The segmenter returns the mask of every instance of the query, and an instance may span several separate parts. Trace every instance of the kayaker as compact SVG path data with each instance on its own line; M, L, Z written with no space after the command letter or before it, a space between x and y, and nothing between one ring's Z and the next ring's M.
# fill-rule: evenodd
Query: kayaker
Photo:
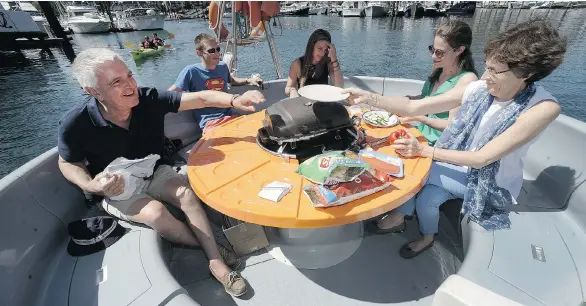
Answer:
M344 86L343 76L337 56L336 47L332 42L330 33L322 29L318 29L313 32L309 38L306 47L305 54L292 62L290 66L289 74L285 90L286 95L290 97L299 97L297 90L303 86L315 84L328 84L330 78L334 86L340 87Z
M157 36L157 33L153 33L152 41L154 45L158 47L159 46L164 46L164 41Z
M145 36L144 39L144 41L142 43L142 47L145 49L149 49L149 48L153 49L157 49L157 46L150 40L149 36Z
M194 41L196 49L196 53L201 59L201 63L186 66L181 72L172 86L167 90L182 92L195 92L205 90L214 90L228 92L228 82L235 86L242 85L249 85L260 86L263 81L260 77L244 78L235 77L230 74L227 64L220 60L220 48L215 37L205 33L196 36ZM235 116L230 109L211 107L194 110L194 116L204 134L210 131L217 126L234 118Z
M236 255L216 243L210 224L200 202L187 182L169 165L170 161L163 159L158 161L153 174L145 186L143 192L136 194L125 200L111 200L124 191L125 181L121 175L104 173L106 166L119 157L130 159L140 159L152 154L164 155L164 120L167 113L195 109L211 105L221 108L233 107L245 111L254 111L256 104L264 102L264 96L258 91L248 91L240 96L207 90L196 93L180 93L153 88L139 87L130 70L117 53L105 48L90 48L79 53L72 66L73 74L81 86L92 98L76 106L62 118L59 124L58 142L59 168L67 180L80 187L89 198L91 194L95 204L117 218L145 224L170 241L184 246L203 249L209 260L209 268L215 278L221 282L227 292L235 296L242 296L246 291L246 284L240 274L228 267L239 264ZM179 221L168 211L163 202L181 209L187 218L186 224Z

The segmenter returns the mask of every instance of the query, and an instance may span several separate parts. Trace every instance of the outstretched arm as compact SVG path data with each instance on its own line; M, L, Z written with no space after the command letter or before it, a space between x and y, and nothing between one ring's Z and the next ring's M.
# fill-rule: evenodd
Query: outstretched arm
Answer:
M515 123L501 134L490 141L478 151L459 151L435 148L420 144L417 140L411 139L404 139L396 140L393 146L399 154L406 156L420 156L432 158L436 160L463 166L473 167L478 169L499 160L530 141L538 135L550 124L556 119L560 112L560 107L556 102L549 100L544 100L534 106L519 116Z
M440 95L428 97L416 101L412 101L406 97L397 97L383 96L360 89L356 88L349 88L342 91L345 93L350 93L349 101L357 104L366 103L373 106L384 109L401 116L416 116L442 112L450 110L460 106L467 84L462 83L457 85L450 90ZM461 78L470 77L467 75Z

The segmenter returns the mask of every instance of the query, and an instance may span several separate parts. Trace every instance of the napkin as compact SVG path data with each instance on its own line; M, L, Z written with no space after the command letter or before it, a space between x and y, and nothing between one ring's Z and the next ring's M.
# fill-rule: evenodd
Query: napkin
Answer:
M282 182L274 181L261 188L260 192L258 194L259 197L275 202L279 202L292 188L291 184L284 183Z

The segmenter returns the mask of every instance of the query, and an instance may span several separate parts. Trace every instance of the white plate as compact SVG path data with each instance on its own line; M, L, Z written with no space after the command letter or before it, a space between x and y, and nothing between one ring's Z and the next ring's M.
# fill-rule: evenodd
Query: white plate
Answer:
M377 127L391 127L396 125L400 122L397 116L390 113L386 111L382 111L376 110L374 111L369 111L364 113L362 119L368 124ZM377 115L381 116L385 118L386 118L386 124L380 124L376 123L373 121L369 120L369 118Z
M327 85L316 84L302 87L298 90L299 95L308 99L316 101L327 102L333 102L345 100L349 97L349 94L343 94L342 91L344 89L335 86Z

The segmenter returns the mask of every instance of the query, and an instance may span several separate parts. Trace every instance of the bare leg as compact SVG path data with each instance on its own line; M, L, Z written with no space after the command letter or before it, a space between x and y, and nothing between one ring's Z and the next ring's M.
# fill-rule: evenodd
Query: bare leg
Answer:
M127 217L132 221L142 223L152 228L167 240L177 243L193 246L199 246L199 243L191 231L186 225L175 218L162 203L151 198L143 198L138 200L130 206L127 212Z
M191 229L196 236L208 258L210 261L210 267L221 275L228 273L231 271L224 263L218 250L214 236L209 222L199 200L186 182L178 178L173 178L166 182L162 195L162 200L177 206L183 210L187 217Z

